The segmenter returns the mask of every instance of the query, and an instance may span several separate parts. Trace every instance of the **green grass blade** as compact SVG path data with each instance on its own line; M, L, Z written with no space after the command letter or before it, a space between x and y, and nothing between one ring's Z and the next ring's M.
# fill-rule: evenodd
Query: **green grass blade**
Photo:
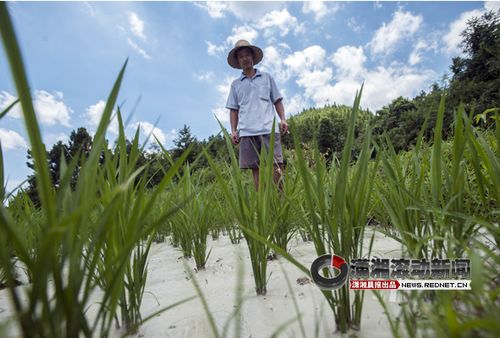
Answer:
M3 110L0 114L0 119L2 119L16 104L20 102L20 101L21 100L17 99L13 102Z
M0 141L0 202L3 204L5 196L6 187L4 184L4 169L3 154L1 140Z
M10 15L9 15L6 2L0 2L0 32L11 71L22 108L25 123L31 147L35 168L38 189L42 206L46 211L49 225L54 225L56 217L54 204L51 197L52 191L52 185L47 166L47 159L46 150L42 140L40 130L34 110L33 103L23 60Z
M432 151L431 168L431 184L432 196L434 205L438 205L441 200L442 174L441 162L442 160L442 136L443 122L445 106L445 97L442 95L438 109L436 125L434 131L433 147Z
M124 63L114 84L106 102L105 108L104 108L101 119L98 126L97 130L94 136L94 144L99 146L103 144L105 136L106 131L111 119L112 112L116 102L125 71L128 62L128 58Z

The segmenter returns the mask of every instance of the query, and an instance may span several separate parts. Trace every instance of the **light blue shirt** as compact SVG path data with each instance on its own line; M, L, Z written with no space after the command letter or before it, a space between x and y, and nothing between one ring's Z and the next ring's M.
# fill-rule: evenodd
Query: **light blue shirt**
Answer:
M250 136L270 134L272 130L273 121L276 115L275 113L274 104L283 98L282 97L272 76L265 72L260 72L257 68L255 74L251 79L243 74L237 79L232 82L228 99L225 108L238 110L238 128L239 136ZM274 132L279 133L279 128L276 124Z

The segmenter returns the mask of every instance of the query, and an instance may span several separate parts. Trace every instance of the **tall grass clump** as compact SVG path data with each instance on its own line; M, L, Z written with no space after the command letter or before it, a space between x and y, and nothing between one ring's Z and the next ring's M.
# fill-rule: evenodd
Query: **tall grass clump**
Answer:
M124 64L111 90L100 122L93 140L93 146L86 161L80 162L78 156L67 163L62 159L59 188L52 187L47 165L46 150L42 140L20 51L5 3L0 3L0 31L21 106L34 160L37 191L41 201L40 217L37 221L40 228L35 240L28 242L23 238L27 226L32 224L28 211L14 215L3 204L0 208L0 230L9 245L0 247L0 268L5 271L7 288L21 335L25 337L49 337L108 336L113 319L120 308L122 315L122 321L126 328L132 331L141 323L139 309L145 282L145 263L151 239L158 225L171 215L171 210L167 210L154 222L147 224L143 223L159 195L170 183L185 156L181 157L155 189L146 193L140 174L145 167L135 168L134 155L126 156L122 147L118 160L112 160L106 145L105 134L126 68ZM20 265L25 267L31 277L31 283L22 288L14 287L16 274L11 263L11 257L16 257ZM94 315L88 314L92 294L102 286L102 291L95 305ZM73 191L71 185L71 178L77 168L80 175ZM120 144L124 139L123 126L120 120ZM104 153L106 160L102 165L100 160Z
M274 184L273 177L275 168L274 159L274 127L273 127L270 145L270 149L261 148L258 192L252 184L245 184L244 171L240 169L236 155L229 136L224 129L224 133L228 151L231 159L229 170L229 178L225 177L222 170L208 153L204 151L209 163L217 178L218 183L230 211L236 219L248 245L251 261L256 291L257 295L265 295L267 291L267 258L271 248L255 238L252 234L255 233L270 242L276 227L276 221L273 217L271 206L272 200L278 198L278 187Z
M214 188L213 186L202 187L200 186L196 195L191 212L192 217L193 241L193 256L197 269L204 269L211 252L211 249L207 251L207 238L211 230L216 228L217 221L216 217L218 213L214 211L215 204L213 199L211 198ZM191 188L196 187L193 184Z
M445 100L443 96L437 111L437 121L431 146L424 145L421 132L415 150L408 156L397 155L391 151L384 151L382 156L384 175L389 179L378 187L384 206L390 216L391 224L396 230L394 237L400 241L406 253L416 258L469 258L471 262L471 291L414 292L399 292L404 300L397 318L388 315L393 335L397 337L406 336L494 337L500 329L497 317L500 291L498 286L500 257L498 250L498 242L500 231L498 227L500 174L500 125L496 124L493 140L486 140L492 131L477 131L462 106L457 109L454 120L453 139L444 143L441 132ZM379 294L379 301L386 306Z
M294 168L285 168L281 182L280 182L282 193L274 194L270 202L272 217L275 221L275 225L271 240L285 252L288 250L288 244L298 231L300 223L300 211L297 207L300 203L300 190L301 192L300 178L297 172Z
M200 177L196 178L192 174L188 165L186 165L182 176L178 182L176 187L173 191L173 195L179 208L179 210L172 220L172 232L179 242L185 257L193 257L195 261L197 269L204 269L210 252L207 253L207 238L210 232L216 225L218 213L214 210L215 202L212 198L213 186L207 184L203 185L200 181Z
M299 179L300 190L297 196L298 205L294 207L300 211L300 220L301 226L313 241L318 256L328 253L340 255L348 261L355 258L363 257L363 235L370 211L370 204L374 179L378 166L378 159L370 163L373 151L371 137L368 127L366 129L361 152L353 164L351 158L354 139L354 127L361 97L361 91L356 95L352 111L349 117L347 139L340 161L334 160L329 169L324 158L316 150L312 167L309 166L297 135L295 125L291 124L296 159L295 164ZM252 254L251 244L256 242L273 249L305 273L309 275L309 269L295 259L280 246L273 242L269 232L252 223L250 208L254 203L262 209L255 209L255 219L258 220L267 211L270 199L271 192L267 191L261 194L261 187L255 197L243 187L241 174L227 134L226 141L233 159L230 186L219 172L218 176L221 186L226 193L228 203L238 219ZM322 292L332 311L337 328L343 333L351 329L360 329L364 292L355 291L353 300L347 284L341 288L334 291L323 290ZM267 172L269 182L272 177L267 161L259 173ZM271 213L267 215L271 222L276 222ZM277 194L275 198L281 198L276 187L272 191ZM272 160L272 151L264 159ZM210 157L208 162L217 170ZM283 194L288 195L286 189Z
M402 243L405 250L412 258L461 258L468 244L480 228L477 222L470 219L467 215L478 215L491 221L498 218L492 210L498 209L497 201L498 197L497 178L496 174L500 174L498 156L472 127L471 120L464 112L463 106L459 107L456 113L452 140L445 144L442 139L442 125L446 100L443 96L437 111L437 119L432 146L426 145L423 141L423 134L425 123L419 135L415 149L410 153L404 155L396 154L388 138L381 152L383 180L377 180L377 191L385 210L389 216L390 223L397 232L388 234Z
M109 149L103 149L104 166L103 175L98 175L96 183L99 188L98 193L101 197L100 203L96 206L102 212L114 199L116 203L116 217L109 221L109 239L103 245L101 252L101 259L97 261L97 281L102 289L113 289L115 283L119 286L120 294L112 294L110 300L114 306L118 305L121 315L121 320L127 331L134 331L141 320L140 307L147 277L147 259L149 251L156 229L144 232L148 225L143 220L149 211L145 210L147 201L146 180L140 175L148 166L137 168L137 163L144 146L139 147L139 129L137 129L130 148L130 152L127 152L125 134L119 108L117 115L119 127L119 134L114 155ZM114 195L113 190L124 185L130 185L129 189L122 190L122 194ZM129 247L128 256L122 257L124 252L117 248ZM112 320L113 316L105 311L102 316L107 317L108 323ZM102 329L108 328L110 324L105 324Z
M500 109L496 109L493 118L495 121L495 130L491 133L484 133L472 128L465 129L468 135L467 144L470 150L466 153L470 166L473 166L474 180L477 187L476 200L480 200L477 204L477 209L483 211L479 214L490 224L496 224L496 227L486 227L486 229L493 237L497 246L500 247L500 231L498 231L498 225L500 222Z
M357 258L363 257L363 240L364 232L370 210L370 203L374 179L377 170L378 160L370 163L373 151L371 141L371 134L367 125L361 151L356 161L352 163L352 149L355 136L354 131L362 91L362 87L355 97L352 111L349 117L347 137L340 161L334 159L328 169L326 162L316 150L315 164L312 168L307 165L299 140L292 125L292 131L294 138L294 145L297 159L296 163L304 187L303 196L303 226L312 238L318 256L328 253L340 255L347 261ZM336 291L322 291L332 310L338 329L344 334L349 328L356 329L360 328L364 293L355 291L353 300L347 284Z
M189 214L183 211L181 207L181 203L182 203L178 197L178 195L182 189L182 185L178 185L175 189L172 190L169 197L170 203L173 203L181 210L173 216L169 222L171 233L171 240L172 244L176 247L180 247L184 258L192 258L192 249L193 243L191 230L191 226Z
M214 240L218 238L213 235L221 233L226 236L228 236L232 244L239 244L244 237L233 212L227 208L226 197L217 180L212 168L208 167L207 170L210 170L210 174L214 178L210 181L212 194L211 193L211 198L213 205L212 211L217 221L212 228L212 236ZM218 164L218 167L223 177L229 177L231 173L231 167L224 162ZM244 177L246 183L250 185L250 177Z
M38 252L32 249L39 245L40 238L43 236L43 225L46 221L44 212L41 210L36 208L28 195L21 189L16 196L16 198L10 199L8 202L8 209L9 213L15 221L17 225L21 235L20 239L27 248L29 248L28 253L32 259L35 259ZM18 264L16 270L24 273L29 283L33 282L33 270Z

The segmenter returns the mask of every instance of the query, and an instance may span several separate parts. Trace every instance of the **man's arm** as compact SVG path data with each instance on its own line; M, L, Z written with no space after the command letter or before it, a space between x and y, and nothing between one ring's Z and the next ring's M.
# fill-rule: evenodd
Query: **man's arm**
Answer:
M239 143L238 134L237 135L238 116L238 110L232 109L230 109L230 115L231 135L231 139L233 143L234 144L235 144Z
M280 119L280 129L283 134L286 134L288 131L288 123L286 122L284 106L283 107L282 99L279 99L278 101L274 103L275 108L278 115Z

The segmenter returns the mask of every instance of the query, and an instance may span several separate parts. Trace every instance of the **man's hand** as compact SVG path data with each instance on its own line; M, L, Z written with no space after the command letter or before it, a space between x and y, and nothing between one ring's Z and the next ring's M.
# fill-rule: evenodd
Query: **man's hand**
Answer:
M231 136L232 143L236 145L237 144L239 143L239 139L237 131L232 131Z
M280 129L282 134L286 134L289 133L289 127L287 121L283 119L282 121L281 119L280 125Z

